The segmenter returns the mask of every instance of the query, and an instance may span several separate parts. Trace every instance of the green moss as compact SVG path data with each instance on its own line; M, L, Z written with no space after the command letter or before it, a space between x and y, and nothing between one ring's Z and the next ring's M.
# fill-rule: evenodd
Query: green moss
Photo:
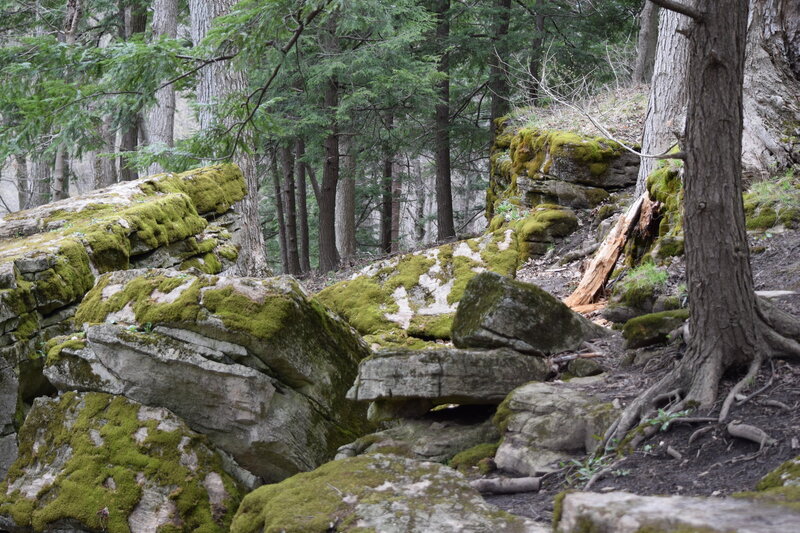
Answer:
M294 300L290 297L276 294L270 299L270 305L264 305L237 292L231 287L226 287L221 289L206 290L203 295L203 305L211 312L220 317L227 328L245 332L258 339L268 339L272 337L288 323L296 314L296 306Z
M657 291L666 284L668 277L666 270L662 269L651 263L645 263L628 272L621 282L616 285L613 291L614 301L635 309L643 309L652 306Z
M46 364L50 365L60 361L64 350L80 351L86 347L86 340L83 338L78 338L69 335L67 336L62 336L51 339L46 343L43 350L46 354L47 360Z
M736 493L732 495L733 497L754 500L764 503L775 505L779 505L796 511L800 511L800 486L783 486L757 491L748 491Z
M224 164L194 170L166 177L159 175L141 185L143 192L150 194L158 192L163 193L183 193L189 197L199 213L224 213L236 202L244 198L246 191L245 182L241 172L235 164Z
M67 392L50 406L37 410L38 415L30 417L20 432L20 457L9 472L8 480L14 480L23 474L23 468L36 462L52 463L61 449L68 447L73 449L60 474L49 487L42 489L35 501L27 500L17 492L7 495L7 481L0 485L0 513L9 513L20 525L29 525L38 532L58 520L75 520L89 528L113 533L130 531L127 518L142 497L142 489L137 480L137 472L171 492L170 497L176 501L179 519L187 530L226 531L239 497L239 489L230 477L222 472L220 458L205 445L204 438L198 435L191 436L187 447L196 453L200 467L196 472L182 465L179 446L185 433L160 430L156 420L138 421L139 406L122 398L96 393L81 396ZM220 472L231 497L224 503L229 510L213 517L207 498L196 497L205 492L200 474L209 470ZM148 437L138 444L132 436L141 427L147 428ZM91 437L91 432L103 439L103 445L97 447ZM43 437L47 445L34 448L33 442ZM193 493L192 501L181 501L180 494ZM108 517L103 519L98 511L108 509ZM67 424L67 413L76 418L72 424ZM113 479L114 488L108 487L107 479ZM41 436L41 427L51 430Z
M510 400L511 394L509 394L497 408L493 416L492 421L493 424L502 435L506 432L510 418L514 413L510 407Z
M683 322L689 318L689 309L677 309L679 310L666 311L639 316L628 321L623 328L623 336L627 342L627 347L632 348L636 348L653 344L663 343L667 341L669 332L680 326Z
M500 444L498 443L483 443L458 453L448 462L448 466L463 472L467 471L473 467L477 467L481 460L494 457Z
M398 328L395 324L384 317L386 312L394 312L398 309L389 292L374 280L365 276L361 276L351 280L338 283L327 288L317 294L317 299L325 305L335 311L343 317L362 334L370 334Z
M431 267L436 263L435 259L429 258L421 254L409 254L402 257L395 266L388 267L379 273L379 277L381 274L388 275L384 285L390 292L401 286L408 290L419 284L419 280L420 276L428 272Z
M221 257L229 261L233 262L237 261L239 254L238 248L234 245L230 244L226 244L218 247L216 253Z
M553 510L552 522L553 530L557 530L559 524L563 514L563 502L566 496L572 492L576 492L573 490L566 490L557 494L554 499Z
M439 315L416 315L412 320L407 331L408 335L424 339L440 339L449 340L451 337L451 331L454 313L448 313Z
M800 487L800 457L793 459L785 462L762 478L756 486L757 490L762 491L787 486L796 486Z

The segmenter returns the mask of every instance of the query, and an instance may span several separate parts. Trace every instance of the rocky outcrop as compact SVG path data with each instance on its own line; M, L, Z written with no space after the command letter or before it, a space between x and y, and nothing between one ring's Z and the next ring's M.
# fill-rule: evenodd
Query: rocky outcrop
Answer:
M2 479L17 456L17 445L15 431L15 416L18 410L18 392L17 377L11 367L0 358L0 479Z
M499 441L499 434L491 421L492 409L481 406L462 406L433 412L419 419L407 419L400 421L388 429L367 435L339 448L335 459L341 459L374 452L399 454L416 460L437 462L442 463L451 459L458 453L483 443Z
M488 233L480 237L389 259L368 266L348 280L328 287L317 295L320 301L337 312L376 347L416 349L435 346L435 340L450 340L450 330L455 310L469 280L478 273L488 270L510 276L515 274L519 256L515 231L509 228Z
M567 493L559 505L555 529L556 533L576 533L588 531L600 533L630 533L648 531L671 533L694 531L726 533L733 531L745 533L782 533L795 530L800 522L800 513L786 510L779 507L738 499L707 498L676 496L663 497L657 496L639 496L623 492L602 493Z
M348 392L348 398L359 401L371 401L370 418L376 420L418 416L427 412L436 405L449 404L499 404L512 389L529 381L546 379L549 368L542 358L519 353L507 348L494 350L463 350L442 348L422 351L402 350L381 352L359 363L358 376L353 386Z
M44 372L59 390L90 390L122 395L144 403L168 408L250 471L268 481L281 480L297 472L312 469L333 455L336 448L369 429L365 419L366 409L345 399L345 393L355 379L358 362L370 352L354 331L304 292L292 278L230 278L155 269L120 271L102 276L76 312L76 321L85 325L83 333L52 342Z
M0 488L0 529L12 532L55 531L94 532L98 531L142 533L159 530L227 532L244 490L226 470L224 459L206 441L166 409L144 406L121 397L95 393L68 393L58 398L38 398L19 434L20 455Z
M502 441L494 459L499 468L522 475L534 475L552 470L555 463L592 452L599 443L595 436L602 435L617 413L610 403L604 403L583 388L600 378L576 378L569 382L541 383L530 383L514 390L500 406L495 417L495 422L502 434Z
M278 484L261 487L245 497L230 528L232 533L253 533L265 531L379 531L384 533L487 532L540 532L548 530L525 519L508 514L486 503L461 475L451 469L435 463L420 462L394 455L371 454L329 463L312 472L297 475Z
M785 462L762 478L757 484L754 491L735 494L736 497L751 499L770 504L780 505L800 512L800 456Z
M70 331L67 321L74 315L76 305L93 285L95 277L100 273L137 266L193 267L216 273L234 262L238 254L237 248L230 243L231 233L238 230L233 217L228 214L232 205L244 196L244 181L238 168L232 165L219 165L177 174L164 174L124 183L76 197L0 217L0 359L5 360L23 382L17 384L23 402L28 404L39 394L53 392L41 378L41 344L50 338ZM5 463L3 449L9 447L0 443L0 464ZM7 418L10 413L3 411L0 418Z
M633 349L670 341L670 334L682 326L689 317L689 309L679 309L671 311L666 311L639 316L626 322L623 331L626 349Z
M583 318L551 295L534 285L519 282L491 273L483 273L473 278L467 286L453 323L452 333L454 345L461 348L486 348L509 347L521 352L541 355L576 349L586 340L606 335L606 330Z

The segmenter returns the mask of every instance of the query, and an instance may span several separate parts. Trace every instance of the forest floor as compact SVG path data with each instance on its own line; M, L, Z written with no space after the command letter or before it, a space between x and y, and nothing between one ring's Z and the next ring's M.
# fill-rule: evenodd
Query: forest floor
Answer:
M800 454L800 366L777 360L762 369L755 383L744 394L747 399L733 407L729 420L740 421L760 428L778 442L761 448L756 442L729 437L724 425L715 423L685 424L676 418L665 431L658 432L631 454L618 461L614 455L601 459L585 458L580 465L571 463L560 471L545 478L541 492L486 496L488 501L510 512L549 523L552 517L554 496L563 490L572 489L582 490L591 476L613 463L610 472L592 486L591 491L626 491L642 495L727 496L740 491L751 491L762 477L785 461ZM607 371L607 379L590 387L592 392L607 401L615 401L624 406L675 364L682 356L685 347L677 345L625 350L620 332L598 344L606 352L602 362ZM784 290L798 292L772 300L782 309L800 317L800 230L787 230L751 236L752 264L756 290ZM564 266L559 264L560 252L568 250L571 243L564 243L551 257L531 262L519 271L516 279L538 284L559 297L567 296L580 278L580 261ZM715 417L728 391L742 375L728 375L721 385L718 404L709 412L693 412L691 417ZM682 262L673 262L670 281L682 278ZM667 453L668 448L678 452L680 459ZM639 364L634 366L624 364L635 359Z

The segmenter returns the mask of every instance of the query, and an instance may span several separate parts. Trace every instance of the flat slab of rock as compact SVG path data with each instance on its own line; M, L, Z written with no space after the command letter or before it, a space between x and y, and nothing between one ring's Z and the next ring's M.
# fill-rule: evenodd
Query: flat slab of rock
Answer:
M607 335L607 330L591 322L570 309L560 301L537 286L516 281L493 273L486 272L473 277L467 286L453 322L452 335L454 344L460 348L491 348L508 347L524 353L550 354L576 349L586 340Z
M665 497L651 496L640 496L623 492L603 493L567 493L562 503L561 519L554 530L558 533L581 533L587 531L598 533L632 533L644 531L657 531L666 533L690 531L729 533L784 533L797 530L800 519L800 513L779 506L767 505L742 499L703 498L676 496Z
M471 487L463 476L451 469L434 463L416 461L394 455L370 454L331 462L310 473L300 474L280 483L261 487L246 496L231 526L231 533L259 533L263 531L329 531L332 527L338 530L345 524L360 531L379 531L383 533L496 532L519 532L540 533L550 530L526 519L511 515L486 503L476 490Z
M602 377L576 378L568 382L529 383L514 390L498 409L495 421L504 437L494 459L499 468L525 476L533 476L553 469L552 464L578 455L592 452L598 444L597 435L602 435L617 413L610 403L604 403L582 389L585 384L592 384Z
M420 415L434 406L444 404L499 404L512 389L526 382L546 379L549 372L547 365L543 358L519 353L507 348L492 350L464 350L443 348L423 351L405 350L384 351L361 362L355 383L346 395L350 400L409 405L409 401L418 407ZM413 413L406 412L407 417Z
M0 486L0 528L14 533L37 531L98 531L142 533L174 528L178 530L226 532L244 490L225 469L222 457L199 435L166 409L144 406L121 397L95 393L80 394L68 393L56 398L38 398L19 434L21 454Z

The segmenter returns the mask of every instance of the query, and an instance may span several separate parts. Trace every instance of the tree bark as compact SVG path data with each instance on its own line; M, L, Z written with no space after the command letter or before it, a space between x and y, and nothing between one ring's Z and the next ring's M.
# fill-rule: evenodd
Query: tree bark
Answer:
M401 209L402 183L400 169L397 165L393 174L392 185L391 228L391 245L390 252L395 253L399 252L400 238Z
M535 32L534 37L531 42L531 55L528 69L529 75L528 98L531 105L537 105L540 98L541 73L544 50L545 28L545 17L543 13L537 13L535 17Z
M745 174L751 177L762 179L781 171L792 164L800 163L800 100L800 3L792 0L751 0L751 13L748 33L744 85L744 117L743 162Z
M279 242L281 257L281 269L282 273L288 273L288 253L285 216L281 186L280 170L278 164L278 150L273 150L271 158L271 167L276 210L276 214Z
M298 137L296 142L295 155L295 175L296 183L295 185L297 208L299 223L299 258L302 273L306 273L311 272L309 246L309 231L307 205L307 188L305 172L305 164L302 160L305 154L305 143L303 139Z
M336 216L337 247L340 255L340 259L342 263L349 266L356 253L355 218L355 203L357 159L355 151L354 134L349 133L342 135L341 147L343 156L343 174L340 178L337 185Z
M24 155L18 154L14 156L16 184L17 186L18 208L19 210L23 210L29 207L31 196L31 184L27 167L27 161Z
M292 275L298 275L301 273L298 248L297 235L297 220L295 190L294 178L295 160L291 146L282 146L280 150L283 175L283 188L282 193L284 208L284 212L287 265L285 272Z
M146 28L147 16L146 8L137 3L130 7L121 7L127 2L120 2L120 13L124 23L121 29L121 37L126 40L137 34L144 33ZM139 120L138 113L134 115L127 117L127 122L123 127L120 142L120 153L137 151L139 135ZM134 166L128 163L124 157L119 157L119 181L130 181L139 178L138 172Z
M392 249L393 196L392 191L393 184L394 156L391 140L392 130L394 126L394 115L390 113L386 120L387 128L387 140L384 144L383 149L383 155L381 188L382 192L381 203L380 237L381 249L383 253L390 253Z
M652 78L658 40L658 24L659 26L658 6L649 1L645 1L639 16L639 32L637 44L637 53L632 75L632 79L636 83L648 84Z
M646 154L658 154L664 152L679 141L679 137L683 135L686 109L686 86L689 40L682 32L688 29L691 21L688 17L665 9L661 9L658 30L658 41L647 112L645 119L642 143L642 152ZM638 198L646 189L646 180L648 175L657 168L658 160L651 158L641 158L635 193ZM686 5L695 6L694 0L685 0Z
M160 143L172 148L174 141L174 120L176 101L175 89L170 85L155 92L156 104L148 111L146 125L147 135L149 144ZM152 9L153 13L152 20L152 40L157 41L161 36L173 39L177 37L178 0L154 0ZM153 163L148 169L148 173L153 174L165 171L159 163Z
M34 159L31 163L31 173L33 178L31 199L29 207L36 207L48 203L51 199L51 191L50 187L51 177L51 161L39 159Z
M57 150L55 158L54 168L52 178L52 200L58 200L69 198L69 170L68 157L64 147L60 146Z
M488 87L491 94L490 119L489 123L491 140L490 146L494 144L496 132L496 120L509 112L509 84L503 62L509 60L507 50L506 41L509 30L511 5L511 0L495 0L494 27L491 46L489 52L489 61L490 69Z
M242 229L234 235L234 240L241 250L235 269L236 274L244 276L262 277L270 274L267 264L266 251L261 227L258 207L259 201L259 171L256 156L239 151L233 159L244 175L247 190L245 198L234 206L234 210L241 214ZM233 70L231 66L220 61L204 67L201 72L196 91L197 102L200 109L198 113L199 125L201 129L210 129L215 119L227 127L231 126L234 119L226 114L222 117L216 116L213 106L233 94L244 93L247 87L245 72ZM238 2L234 0L190 0L191 35L195 47L201 42L208 32L214 19L229 12L230 8Z
M435 137L434 145L435 153L436 179L437 220L438 229L437 240L441 242L455 239L451 177L450 136L450 119L449 114L450 106L449 57L446 51L440 59L437 70L446 77L437 86L439 101L435 108L435 125L434 129ZM441 46L445 46L450 34L450 23L449 18L450 0L435 0L435 11L437 23L436 30L436 40Z

